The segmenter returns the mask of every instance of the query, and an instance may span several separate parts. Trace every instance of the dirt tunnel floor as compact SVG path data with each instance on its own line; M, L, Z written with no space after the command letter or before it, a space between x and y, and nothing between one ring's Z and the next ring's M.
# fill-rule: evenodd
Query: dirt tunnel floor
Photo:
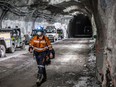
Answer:
M54 44L54 46L56 53L56 58L52 60L52 61L51 65L47 66L46 65L47 71L47 81L40 86L42 87L101 87L96 83L98 83L96 79L95 78L95 58L91 50L91 46L93 45L93 42L88 39L67 39L65 40ZM36 87L36 78L37 68L35 60L32 58L32 54L27 53L29 54L24 54L14 58L3 61L0 62L0 87Z

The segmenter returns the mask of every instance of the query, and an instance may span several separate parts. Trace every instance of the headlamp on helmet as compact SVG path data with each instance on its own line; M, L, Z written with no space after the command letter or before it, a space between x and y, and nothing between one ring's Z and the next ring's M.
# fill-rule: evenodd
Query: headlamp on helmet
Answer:
M37 31L37 35L40 36L44 33L44 28L42 26L38 26L36 29Z

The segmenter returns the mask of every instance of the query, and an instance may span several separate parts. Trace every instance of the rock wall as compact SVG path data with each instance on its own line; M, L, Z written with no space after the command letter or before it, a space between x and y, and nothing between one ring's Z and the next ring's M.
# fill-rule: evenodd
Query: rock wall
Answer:
M46 26L50 24L43 18L38 18L40 17L36 18L33 18L31 14L29 14L25 16L19 16L9 11L8 11L3 20L2 21L2 28L5 28L10 26L11 28L15 28L15 26L19 26L17 27L21 28L23 34L28 34L26 33L33 31L31 30L39 25Z
M102 83L102 87L116 87L116 63L115 65L116 61L116 37L115 39L116 35L116 1L114 0L98 0L96 8L94 7L94 12L93 10L95 21L96 21L98 37L97 36L96 49L97 63L97 67L98 77L100 77L99 79ZM95 7L95 2L93 2L93 7L94 5Z
M95 24L91 24L94 26L96 25L97 29L97 34L96 49L97 65L96 63L97 73L98 79L102 82L102 86L105 87L111 87L108 85L114 85L114 87L116 87L116 51L116 15L116 0L85 0L85 6L86 4L89 10L93 15L94 19L91 20L94 21L95 19ZM18 16L11 12L7 12L7 13L5 17L2 22L2 27L4 28L10 26L13 28L13 27L18 26L23 30L23 33L27 33L27 32L32 30L35 27L40 24L44 26L49 25L49 23L45 20L38 18L36 19L32 17L32 14L28 14L27 16ZM6 1L15 6L19 6L19 8L24 11L28 11L30 9L27 7L23 7L24 6L32 5L35 2L43 1L41 0L37 1L37 0L4 0L2 1ZM59 0L43 0L44 1L50 1L51 4L60 3L64 1L68 2L72 0L63 0L59 2ZM2 14L2 10L0 8L0 15ZM65 23L66 25L69 21L66 23ZM20 6L22 6L22 7L21 9ZM63 22L65 22L64 20ZM95 28L94 30L96 30ZM0 0L1 1L3 0Z
M45 27L49 25L50 25L50 26L54 24L55 23L50 23L46 20L43 18L37 17L39 18L33 18L30 14L26 16L19 16L11 12L7 12L7 13L2 21L2 28L5 28L10 26L11 28L15 28L15 26L19 26L17 27L21 28L23 34L27 34L27 33L32 31L33 28L35 28L40 25ZM66 33L67 29L66 27L68 26L65 26L69 23L66 23L70 20L64 20L60 21L62 20L56 18L55 20L60 20L55 22L61 22L62 26L61 24L61 29L63 29L65 34L64 33L65 37L67 37L67 31Z
M16 15L10 12L8 12L5 17L2 21L2 28L5 28L10 26L11 28L15 28L15 26L21 27L20 28L24 31L21 33L25 33L29 30L31 30L32 26L32 22L28 21L25 20L25 17L19 16Z

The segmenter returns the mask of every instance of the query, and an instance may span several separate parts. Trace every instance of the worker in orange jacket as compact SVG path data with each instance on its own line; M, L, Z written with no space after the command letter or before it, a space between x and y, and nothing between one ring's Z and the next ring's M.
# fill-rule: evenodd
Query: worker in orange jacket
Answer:
M45 61L47 56L48 58L48 49L50 53L50 50L52 50L52 46L50 40L49 41L48 37L44 36L44 31L43 27L38 27L37 31L38 31L36 36L34 36L32 40L31 40L29 44L31 49L32 48L33 48L33 52L35 56L37 63L38 67L37 82L38 83L40 84L44 81L46 81L46 76ZM32 49L29 51L32 52Z

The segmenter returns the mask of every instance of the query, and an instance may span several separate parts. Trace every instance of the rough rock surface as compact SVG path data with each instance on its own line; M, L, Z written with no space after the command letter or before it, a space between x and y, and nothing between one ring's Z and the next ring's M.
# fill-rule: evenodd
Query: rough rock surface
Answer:
M71 13L71 11L64 13L63 10L67 8L63 8L67 6L70 7L71 5L73 6L76 1L79 7L80 4L80 8L85 10L82 11L89 13L91 18L91 14L93 14L95 21L97 29L97 36L96 47L97 65L97 69L99 80L103 81L103 85L106 84L110 84L105 82L110 82L106 75L107 74L111 75L110 76L111 82L112 80L114 81L110 83L114 83L115 87L116 87L116 81L115 83L116 77L116 63L115 65L116 59L116 47L115 45L116 41L115 37L116 37L116 17L115 19L116 13L116 1L114 0L72 0L74 1L68 0L63 0L59 2L57 1L59 0L18 0L20 1L14 0L0 0L1 1L5 1L9 3L14 6L19 6L20 10L23 11L31 11L31 13L26 16L17 16L18 13L20 15L20 11L18 9L18 12L14 14L12 10L11 12L10 10L3 16L1 15L0 19L0 25L2 21L3 22L2 26L5 27L6 27L13 24L21 26L23 30L25 30L33 28L34 23L36 20L36 15L35 14L38 13L39 16L42 17L38 11L37 10L41 11L42 9L47 10L54 14L49 14L52 15L52 16L60 13L63 14L67 14ZM48 15L44 14L44 18L47 19L49 20L47 21L51 21L51 17ZM79 9L75 9L77 10L70 8L72 9L72 13L77 11ZM0 9L0 10L5 8L4 7L3 5ZM0 14L1 14L5 11L3 9L1 12ZM105 72L108 70L110 73ZM14 21L10 20L12 19L16 21ZM34 14L32 13L32 12L36 13ZM32 17L33 15L34 17L34 18ZM107 79L108 81L105 80ZM14 27L13 25L12 27ZM86 8L83 8L84 7Z
M59 42L53 45L56 52L56 58L52 60L51 64L47 66L46 65L47 71L47 81L40 86L43 87L100 87L100 85L98 83L98 82L95 77L95 62L96 58L91 50L90 46L94 45L92 44L94 43L89 40L91 39L66 39L66 40ZM20 55L20 57L16 57L3 61L0 62L0 87L38 87L36 86L36 82L37 66L35 61L32 57L32 54L27 53L27 54Z

